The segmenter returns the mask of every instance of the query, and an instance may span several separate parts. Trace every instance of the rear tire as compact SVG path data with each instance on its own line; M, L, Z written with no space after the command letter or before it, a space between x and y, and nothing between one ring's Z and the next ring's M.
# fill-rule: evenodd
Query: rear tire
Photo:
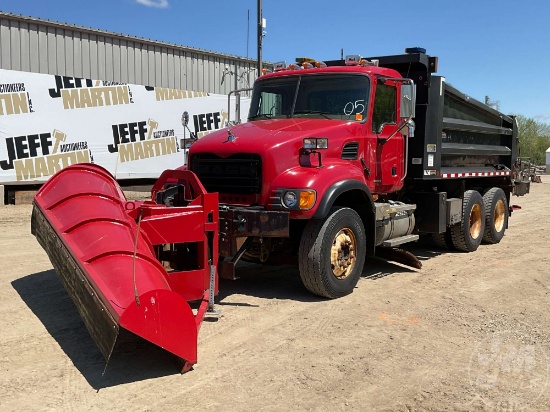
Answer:
M450 231L449 228L446 232L440 233L436 233L432 234L432 238L433 242L438 248L445 249L453 250L454 248Z
M458 251L471 252L477 250L482 240L485 228L485 211L483 199L480 193L474 190L469 190L464 193L463 204L462 218L460 223L450 227L452 242L454 246Z
M483 199L485 210L485 228L483 237L483 241L492 244L499 243L503 237L508 224L508 206L506 197L504 191L500 188L495 187L488 190L483 197Z
M303 232L299 248L299 271L304 286L311 292L317 295L329 298L337 298L351 293L359 280L364 266L366 251L366 239L365 230L361 218L353 209L347 208L332 209L330 215L324 219L312 220L308 222Z

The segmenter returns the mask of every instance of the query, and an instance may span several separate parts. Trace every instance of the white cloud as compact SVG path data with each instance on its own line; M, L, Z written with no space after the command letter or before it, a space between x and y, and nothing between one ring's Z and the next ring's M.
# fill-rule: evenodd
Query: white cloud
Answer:
M145 6L149 7L164 8L168 8L169 6L168 0L134 0L138 3Z
M543 114L535 116L535 119L540 119L538 120L546 121L550 120L550 113L546 113L548 114Z

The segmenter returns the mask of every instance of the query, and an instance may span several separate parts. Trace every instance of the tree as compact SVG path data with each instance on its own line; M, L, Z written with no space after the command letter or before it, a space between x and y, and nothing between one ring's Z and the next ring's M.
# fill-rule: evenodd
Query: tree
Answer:
M521 115L517 115L516 118L518 125L518 132L520 156L525 157L530 157L532 162L538 165L545 164L545 152L550 146L550 125Z

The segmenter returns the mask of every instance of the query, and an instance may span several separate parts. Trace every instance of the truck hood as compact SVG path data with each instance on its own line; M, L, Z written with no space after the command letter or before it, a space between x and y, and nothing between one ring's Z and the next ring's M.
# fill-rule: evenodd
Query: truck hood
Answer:
M288 144L296 146L295 154L302 145L303 138L312 137L330 137L337 130L348 127L352 135L358 124L354 122L319 119L293 119L282 119L266 120L249 122L211 133L194 143L190 149L190 154L198 152L206 152L215 153L219 156L226 157L235 153L263 153L277 149Z

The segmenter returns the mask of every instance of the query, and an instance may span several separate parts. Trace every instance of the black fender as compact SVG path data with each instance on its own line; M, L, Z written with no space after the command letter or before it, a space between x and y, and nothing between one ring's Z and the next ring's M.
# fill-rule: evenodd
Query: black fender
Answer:
M325 192L322 197L318 207L313 217L315 219L325 219L329 214L336 201L341 195L351 191L358 191L362 193L365 201L361 203L352 203L340 202L336 205L346 206L356 210L363 220L367 237L367 256L373 256L375 249L376 226L375 223L375 207L371 192L367 185L363 182L356 180L342 180L330 186Z

